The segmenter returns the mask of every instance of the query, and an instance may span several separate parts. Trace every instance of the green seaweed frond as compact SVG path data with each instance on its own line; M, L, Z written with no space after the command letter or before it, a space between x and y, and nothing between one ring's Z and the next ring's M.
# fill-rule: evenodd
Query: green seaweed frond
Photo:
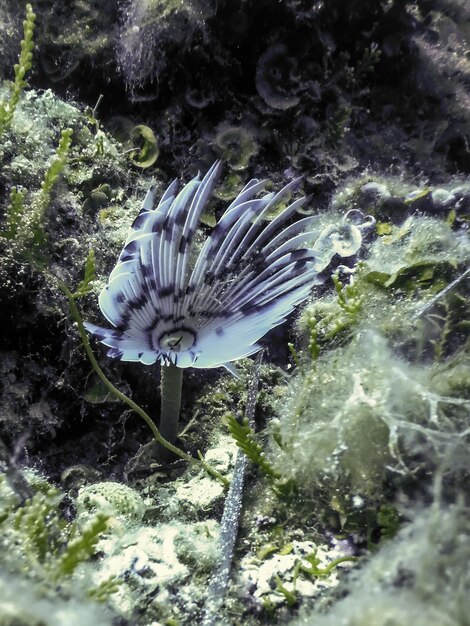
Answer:
M68 128L61 131L61 136L54 160L53 160L46 173L43 181L41 184L41 193L45 200L49 201L52 190L59 176L63 170L66 164L72 140L72 129Z
M256 440L256 433L250 426L247 417L240 421L233 415L228 412L224 419L227 426L238 447L242 450L251 461L261 469L264 474L271 482L276 481L281 478L281 474L278 473L266 458L265 454L261 445Z
M313 315L309 315L307 319L307 326L309 333L308 350L312 361L316 361L318 359L321 349L318 340L318 319Z
M24 33L23 39L21 42L21 51L19 56L18 63L14 65L15 78L9 100L0 102L0 135L10 126L23 89L28 85L25 79L26 73L32 68L32 62L34 45L33 36L36 16L32 8L31 4L26 4L26 17L23 23Z
M331 276L333 281L337 295L337 300L339 305L343 311L354 318L356 318L361 311L363 300L359 293L355 282L351 278L348 284L344 285L341 282L337 273L336 273Z
M58 583L62 585L66 579L72 576L79 564L87 562L95 555L97 542L107 528L108 517L98 514L84 530L79 527L77 520L70 522L63 517L60 506L64 495L56 489L49 486L38 491L22 503L18 500L1 507L0 524L0 531L5 552L1 562L8 571L19 572L43 581L48 586L55 588ZM93 593L98 596L106 592L98 587Z
M0 232L0 236L10 241L17 238L25 212L25 206L24 202L26 194L26 190L13 187L10 193L10 202L6 210L6 226L4 230Z
M305 556L296 563L294 573L294 584L301 573L306 575L310 578L323 578L328 577L339 564L346 562L353 562L357 561L357 557L349 556L338 557L330 562L326 567L322 568L319 567L320 560L316 555L318 550L314 550L311 554Z
M380 60L382 52L379 48L378 43L372 42L369 46L364 49L362 57L356 65L354 69L355 74L357 78L361 78L368 74L372 73Z
M43 180L41 184L41 188L33 203L29 223L30 237L35 244L42 245L45 241L45 232L44 227L45 219L45 215L50 203L52 191L67 162L72 140L72 129L68 128L61 131L61 138L53 160L46 172Z
M318 359L321 349L318 338L319 336L318 327L319 321L314 312L307 311L304 318L308 335L307 352L310 358L310 362L308 365L311 369L315 367L315 362ZM305 375L306 371L305 367L305 358L303 352L299 355L293 343L289 342L287 345L295 365L302 375Z
M400 529L401 523L400 515L396 508L391 504L386 503L380 505L379 508L372 508L367 510L366 525L366 529L367 549L372 552L376 551L386 542L394 538Z
M296 604L297 600L297 595L294 587L293 591L288 590L283 583L279 575L275 573L274 578L276 585L276 590L283 595L286 601L288 607L292 607Z
M316 547L310 554L296 558L293 567L292 579L288 588L283 581L279 572L274 573L271 588L283 596L288 607L292 607L298 602L300 592L297 588L299 578L303 576L311 580L328 578L341 563L358 561L357 557L349 556L344 556L334 559L324 567L319 567L321 560L317 555ZM280 555L285 554L291 554L293 549L292 544L288 544L278 551L275 545L273 550L272 545L266 547L266 553L262 558L269 557L274 552ZM265 597L264 608L273 615L279 605L273 603L269 597Z
M470 309L468 299L464 293L449 293L438 305L435 312L427 313L426 318L427 322L432 326L434 332L435 338L430 340L434 350L434 359L436 363L443 362L450 355L452 348L452 340L455 335L465 330L469 324L469 317Z
M295 365L298 369L301 369L301 365L299 356L297 352L293 343L289 341L287 345L290 352Z
M76 290L73 294L73 299L78 299L86 295L92 291L93 283L96 279L96 275L95 254L93 249L90 249L85 263L84 276L83 280L79 283Z
M60 556L53 566L54 571L53 576L56 580L60 580L62 577L71 575L79 564L86 561L95 554L96 545L100 537L105 531L108 525L108 517L102 514L98 514L89 527L85 529L73 539L69 540ZM71 534L75 534L77 531L76 525L72 525Z
M381 540L384 541L391 539L396 535L400 527L400 518L397 509L393 506L389 504L382 504L377 515L377 522L380 527Z
M58 147L52 162L46 172L40 190L29 205L25 205L26 190L13 187L10 194L10 202L6 210L6 225L0 233L0 237L17 242L21 254L29 260L37 269L41 269L41 250L46 240L45 227L46 214L50 201L53 188L66 164L71 144L72 130L68 128L62 131Z
M410 205L414 203L418 200L429 197L429 200L431 200L431 196L432 190L428 187L423 188L425 189L420 190L409 195L409 197L405 198L404 202L406 205Z
M51 549L52 535L63 533L64 521L60 519L57 508L61 498L59 492L54 489L50 489L45 493L37 493L12 513L12 525L18 536L17 544L22 547L18 549L31 564L44 563Z
M348 283L343 285L337 273L331 275L337 295L337 303L341 310L342 315L333 320L332 327L325 335L325 339L331 339L343 331L348 329L353 325L359 321L364 301L364 296L360 293L360 289L357 283L352 276Z
M106 602L112 594L116 593L119 589L123 582L123 580L113 575L107 579L101 582L98 586L91 588L88 592L89 597L97 602Z

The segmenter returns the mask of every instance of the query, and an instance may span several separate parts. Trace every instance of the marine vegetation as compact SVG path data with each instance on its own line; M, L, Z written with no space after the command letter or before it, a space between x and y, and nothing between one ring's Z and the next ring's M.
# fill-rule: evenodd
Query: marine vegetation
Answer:
M31 4L26 4L26 16L23 23L24 33L24 37L21 43L21 51L17 62L14 66L15 79L8 99L0 101L0 135L10 126L22 92L27 85L25 78L27 73L31 69L32 65L34 43L33 38L36 15L33 11Z
M69 522L61 509L65 495L32 472L25 476L17 470L6 475L0 473L0 530L3 546L14 545L14 550L5 550L0 569L0 578L2 589L2 620L20 621L24 623L34 619L49 619L48 623L59 625L65 617L68 623L78 624L80 619L87 619L93 615L103 623L109 623L107 612L96 604L106 601L117 589L119 582L114 575L94 585L89 562L96 554L98 541L108 529L109 517L100 513L90 516L86 524L81 525L77 519ZM23 601L16 606L8 599L15 593L22 594ZM83 609L79 609L78 600L83 604Z

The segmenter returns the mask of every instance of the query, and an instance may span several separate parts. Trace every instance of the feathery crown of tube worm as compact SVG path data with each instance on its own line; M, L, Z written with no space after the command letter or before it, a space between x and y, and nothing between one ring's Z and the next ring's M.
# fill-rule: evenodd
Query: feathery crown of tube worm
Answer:
M219 169L217 161L201 180L199 176L193 179L176 195L178 180L173 181L157 204L155 187L149 190L116 265L99 297L100 310L115 329L106 329L87 322L85 327L109 348L107 355L122 360L153 364L158 360L184 368L189 367L209 368L223 365L234 372L231 362L254 353L261 348L257 341L272 328L282 323L294 308L309 296L312 286L323 282L325 278L321 274L335 254L346 257L356 253L362 242L361 230L374 222L356 209L345 215L341 224L322 226L318 216L306 217L288 225L305 198L297 199L271 221L266 218L280 200L298 186L298 178L277 192L259 196L267 181L251 180L229 206L203 245L192 268L190 260L199 220L213 189Z

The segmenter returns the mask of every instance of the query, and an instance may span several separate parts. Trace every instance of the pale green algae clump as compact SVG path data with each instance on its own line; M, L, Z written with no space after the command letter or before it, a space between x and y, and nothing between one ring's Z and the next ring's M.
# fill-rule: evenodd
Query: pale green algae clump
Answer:
M383 337L371 330L362 330L346 348L336 348L334 355L319 359L314 370L291 382L292 395L287 408L287 416L273 425L284 449L282 454L284 475L292 477L306 490L326 490L331 499L338 488L347 500L352 501L354 497L380 497L386 475L392 467L394 472L407 474L431 463L436 464L450 445L464 444L469 433L465 430L470 400L437 393L435 386L451 380L453 369L421 367L411 365L394 354ZM454 367L470 367L468 359L455 362Z
M436 390L452 387L453 372L462 378L462 367L468 368L468 348L462 335L461 316L469 313L462 294L458 302L452 301L453 294L435 305L440 319L429 319L423 308L439 288L447 284L446 278L470 259L470 246L465 236L454 234L446 223L430 218L413 218L394 228L391 235L377 239L353 281L349 298L351 310L345 310L336 296L325 297L306 306L299 323L305 348L311 342L313 332L320 349L319 358L305 358L300 369L291 379L279 418L272 423L272 430L281 443L278 461L283 473L313 493L319 488L331 490L330 498L336 488L348 488L348 496L377 496L381 491L387 470L406 473L430 462L437 464L449 445L463 444L465 420L470 404L470 385L465 386L457 393ZM446 311L445 307L458 307L457 311ZM455 292L465 288L465 280Z
M100 592L104 600L107 594L93 583L95 567L91 562L94 538L104 531L106 524L105 518L94 516L86 522L81 533L76 531L78 525L65 519L60 508L64 496L37 473L28 470L23 473L10 470L9 481L4 474L0 474L0 547L2 555L0 566L0 624L63 626L67 624L78 626L89 623L98 626L111 626L113 613L99 602ZM15 484L15 491L9 484Z
M414 216L386 229L389 233L375 240L352 280L342 277L336 293L311 302L304 310L298 324L301 343L300 365L287 385L286 395L278 407L278 417L270 424L272 460L304 505L326 522L337 519L335 528L376 550L355 569L341 590L345 598L336 602L325 614L305 605L300 617L291 626L389 626L421 625L454 626L467 623L469 577L468 506L470 378L470 342L468 336L470 313L468 280L464 279L441 298L432 299L467 268L470 260L470 246L466 231L454 231L447 222L435 218ZM384 507L396 515L397 527L382 528L380 520Z

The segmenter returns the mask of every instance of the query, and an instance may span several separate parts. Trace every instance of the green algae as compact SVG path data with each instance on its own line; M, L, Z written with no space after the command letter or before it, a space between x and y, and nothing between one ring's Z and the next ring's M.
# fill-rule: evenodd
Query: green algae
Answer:
M75 519L72 523L66 519L60 509L64 495L39 476L29 473L21 477L31 494L25 499L16 492L17 479L14 483L11 476L0 475L1 506L0 515L0 530L4 552L0 573L3 601L0 610L0 621L17 619L27 624L34 624L48 613L47 624L60 624L60 615L67 615L70 624L78 624L80 619L93 618L100 624L111 624L111 613L103 609L90 598L94 596L103 602L116 590L116 581L108 578L106 586L94 586L90 560L96 553L97 541L108 529L108 517L99 513L93 516L82 527ZM23 602L12 604L4 600L16 592L22 594ZM65 609L69 602L71 608Z
M23 23L24 37L21 43L21 51L17 62L14 66L15 79L8 100L0 100L0 135L10 126L12 121L22 93L27 85L25 78L28 71L32 69L32 64L34 45L33 37L36 15L33 11L32 5L28 3L26 6L26 16Z

